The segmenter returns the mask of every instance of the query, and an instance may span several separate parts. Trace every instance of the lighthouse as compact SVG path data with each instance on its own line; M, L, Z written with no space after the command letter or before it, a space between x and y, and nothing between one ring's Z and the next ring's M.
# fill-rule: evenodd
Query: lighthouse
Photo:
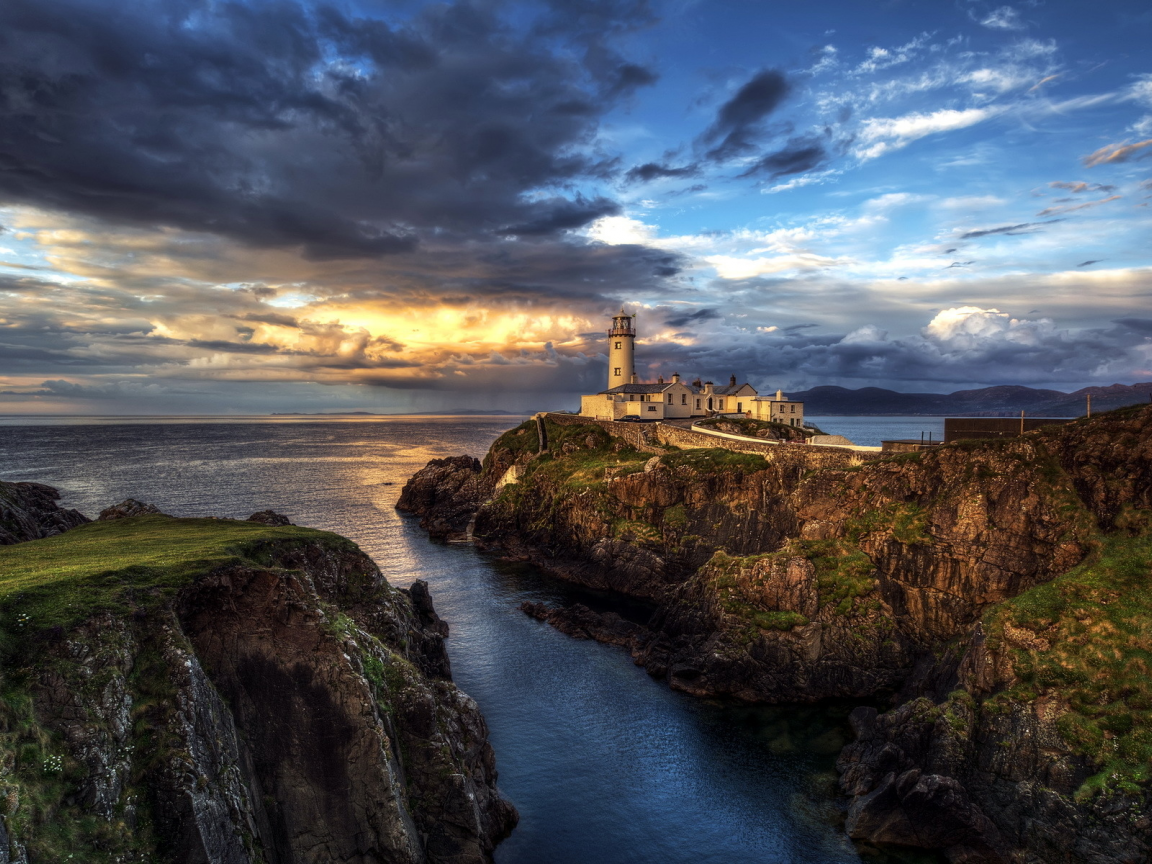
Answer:
M622 307L618 315L613 316L612 325L608 333L609 340L608 365L608 389L630 383L634 380L634 345L636 333L633 324L633 316L626 314Z

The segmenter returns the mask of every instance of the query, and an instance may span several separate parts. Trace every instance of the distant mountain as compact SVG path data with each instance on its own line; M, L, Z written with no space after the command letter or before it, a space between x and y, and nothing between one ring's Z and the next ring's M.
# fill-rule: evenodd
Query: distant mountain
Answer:
M1091 394L1093 412L1110 410L1128 405L1149 402L1152 397L1152 381L1134 384L1087 387L1068 394L1061 391L1009 385L959 391L949 394L927 393L904 393L872 387L853 390L837 386L821 386L787 393L787 398L804 402L806 415L927 415L950 416L1016 416L1022 409L1032 416L1061 417L1077 417L1086 414L1086 397Z

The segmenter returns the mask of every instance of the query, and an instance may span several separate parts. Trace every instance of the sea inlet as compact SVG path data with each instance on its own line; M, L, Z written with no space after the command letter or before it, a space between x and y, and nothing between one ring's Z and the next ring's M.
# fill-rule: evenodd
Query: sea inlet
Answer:
M464 545L433 544L413 520L393 510L404 481L430 459L466 453L481 457L495 438L520 418L366 418L342 421L316 418L70 419L8 419L0 428L0 480L50 483L63 493L62 504L90 515L131 496L173 515L240 517L271 507L299 524L334 531L357 541L396 586L427 580L438 612L450 625L449 651L456 684L478 701L490 727L503 791L521 811L520 825L495 853L499 864L595 864L775 862L798 864L904 860L856 849L843 835L835 797L834 758L849 736L845 721L850 706L753 707L689 698L648 677L622 649L570 638L518 611L521 601L581 602L643 620L645 607L583 592L522 565L508 565Z

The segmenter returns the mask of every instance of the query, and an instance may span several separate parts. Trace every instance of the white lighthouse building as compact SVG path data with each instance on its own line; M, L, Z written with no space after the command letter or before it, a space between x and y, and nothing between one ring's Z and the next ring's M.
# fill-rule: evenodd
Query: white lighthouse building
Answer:
M612 325L608 333L609 341L608 364L609 368L608 389L634 382L635 377L634 360L634 346L636 333L633 323L633 316L627 315L622 307L620 313L612 317Z
M738 384L734 374L728 384L719 386L696 379L690 384L682 382L679 373L674 373L667 382L661 377L655 382L640 382L635 372L635 348L636 330L633 317L622 309L613 318L608 334L608 389L581 397L581 415L606 420L633 418L640 420L657 420L725 415L780 422L792 426L803 427L803 403L785 399L779 389L773 398L761 398L749 383Z

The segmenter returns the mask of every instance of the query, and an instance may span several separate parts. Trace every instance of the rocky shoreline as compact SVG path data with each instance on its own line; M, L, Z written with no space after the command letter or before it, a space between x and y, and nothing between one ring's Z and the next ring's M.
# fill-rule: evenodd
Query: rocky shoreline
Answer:
M373 562L348 540L297 526L267 510L247 520L174 519L132 500L105 511L97 522L55 507L55 490L36 484L0 484L0 576L2 633L0 731L0 862L46 862L66 859L247 864L301 861L483 863L516 823L517 813L496 788L497 773L485 723L475 702L453 685L444 640L448 633L421 581L404 592L388 585ZM6 577L35 570L40 561L68 561L77 581L30 580L9 591ZM168 542L178 551L163 568L132 555L151 554ZM112 555L123 555L123 571L97 573ZM85 555L97 560L92 576L84 576Z
M575 583L656 601L658 610L646 627L577 606L558 610L526 603L525 612L572 635L622 645L652 674L685 692L778 703L812 702L832 697L888 700L891 711L859 710L852 719L857 738L840 756L841 786L850 804L846 829L856 839L941 850L954 862L1141 862L1152 858L1152 798L1141 765L1152 734L1152 715L1139 676L1108 686L1149 649L1141 584L1152 578L1144 551L1152 522L1152 409L1132 408L1006 441L971 442L874 461L809 462L803 447L782 445L772 458L720 451L638 452L597 425L548 424L549 452L537 453L535 424L526 424L498 439L482 463L468 457L435 461L408 482L398 506L417 515L433 537L472 537L482 549L537 565ZM1131 639L1109 642L1114 672L1105 674L1096 644L1076 634L1096 625L1105 639L1132 626Z

